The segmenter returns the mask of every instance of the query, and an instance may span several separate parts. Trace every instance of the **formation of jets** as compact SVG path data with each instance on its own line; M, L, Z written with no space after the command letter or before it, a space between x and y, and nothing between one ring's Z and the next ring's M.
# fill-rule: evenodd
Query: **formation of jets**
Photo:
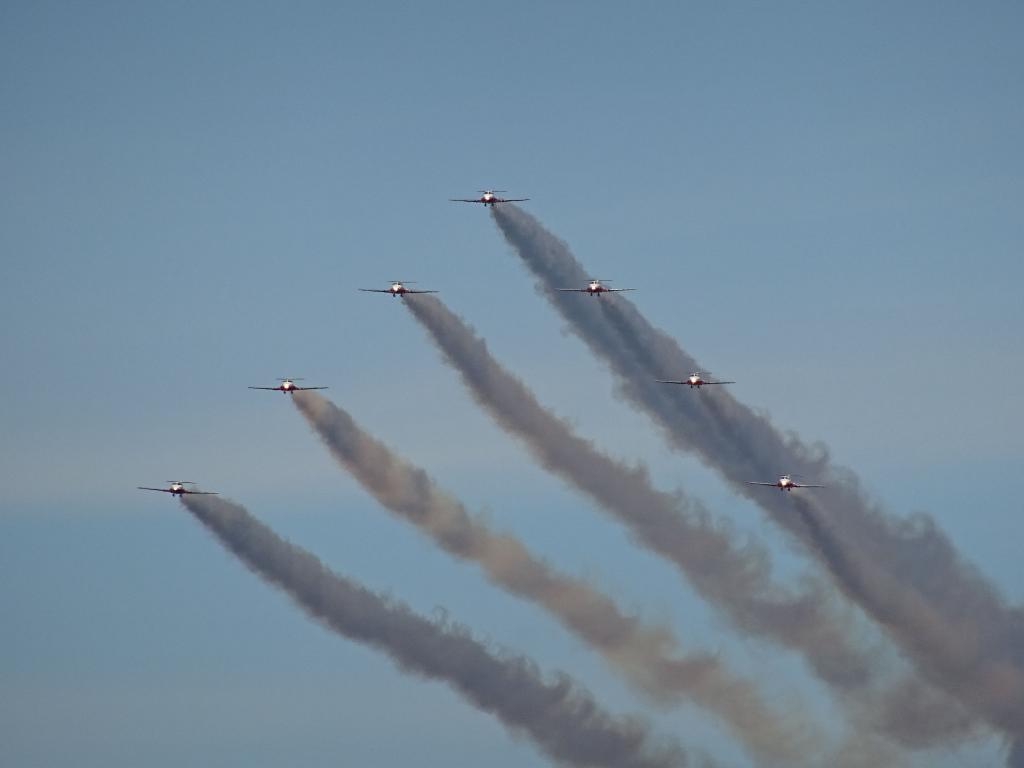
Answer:
M488 208L500 203L525 202L530 198L505 198L497 196L504 190L480 190L480 198L452 198L452 202L478 203ZM611 281L594 278L585 287L569 288L559 288L559 292L577 292L599 297L603 294L636 290L635 288L614 288L605 284ZM408 295L437 293L437 290L408 289L409 282L393 280L389 287L380 289L364 288L357 289L364 292L384 293L404 299ZM795 488L821 488L825 486L794 481L792 475L787 474L772 482L747 481L750 485L774 487L787 492ZM733 381L716 381L704 379L700 372L695 372L681 380L655 380L659 383L683 385L699 389L705 385L724 385L737 383ZM140 489L167 493L179 497L186 494L213 495L217 493L197 491L184 487L195 484L190 481L168 481L171 485L167 488L137 487ZM328 387L305 387L294 384L301 378L281 378L279 386L269 387L250 386L249 389L275 391L291 394L297 391L328 389Z
M613 288L603 284L610 281L607 280L591 279L586 287L578 288L562 288L556 289L562 292L576 292L585 293L594 296L609 292L620 292L637 290L634 288Z
M703 379L699 372L693 372L685 380L655 380L660 383L687 385L692 388L694 387L699 388L705 385L717 385L734 384L734 381L711 381Z
M304 380L300 378L282 378L279 385L274 387L267 387L249 386L248 388L256 390L277 391L290 394L296 391L317 390L327 389L328 387L319 386L315 387L311 387L297 386L294 382Z
M529 201L529 198L515 199L509 199L498 197L497 193L501 192L504 193L504 190L479 190L481 197L469 199L463 198L450 199L450 201L455 202L475 203L482 204L486 207L492 207L496 204L502 203L519 202Z
M391 281L390 287L383 289L373 289L361 288L357 290L365 292L387 293L394 297L404 298L408 294L425 294L436 293L439 291L433 290L410 289L406 287L406 282L400 281Z
M204 492L190 489L185 487L187 485L194 485L193 481L166 481L170 484L168 488L138 487L138 489L169 493L173 496L192 495L217 495L216 492Z

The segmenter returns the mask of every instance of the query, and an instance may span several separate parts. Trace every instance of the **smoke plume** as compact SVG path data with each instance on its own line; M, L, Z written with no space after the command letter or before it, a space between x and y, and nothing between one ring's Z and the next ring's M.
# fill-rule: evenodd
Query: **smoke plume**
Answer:
M574 766L618 768L676 768L687 765L686 755L678 745L653 745L646 727L635 718L613 717L602 709L588 692L563 673L546 680L529 658L496 653L474 638L465 626L445 620L432 621L418 615L404 604L373 592L329 570L314 555L281 538L237 504L218 497L183 496L182 503L231 552L261 578L288 594L307 614L346 638L374 647L390 656L403 670L445 682L479 709L497 716L512 732L527 734L538 747L557 762Z
M994 726L1016 736L1024 735L1024 615L1010 606L976 570L960 558L948 537L925 514L906 519L890 516L866 496L853 474L832 465L824 446L808 447L794 435L783 435L767 420L722 391L692 393L688 388L657 384L654 380L702 369L670 336L652 327L632 303L619 296L610 301L591 301L557 295L553 288L577 285L588 277L565 245L522 210L507 206L491 210L503 235L534 274L539 287L594 353L605 359L619 380L619 394L649 415L675 448L695 453L742 494L754 500L825 565L836 584L889 634L924 678ZM802 496L803 514L793 514L792 495L746 485L747 480L770 479L784 471L803 474L829 486L816 494ZM929 734L902 733L900 722L891 722L896 734L912 740ZM947 708L948 721L957 722L954 710Z
M643 466L626 466L577 435L566 421L541 405L527 386L493 359L484 340L437 299L428 297L407 305L478 402L507 432L520 439L543 467L563 478L624 524L640 544L673 562L699 593L745 633L767 638L801 653L818 676L840 694L854 711L854 718L861 727L894 738L892 722L908 722L908 713L919 713L905 730L915 738L895 738L903 746L922 747L930 741L921 735L935 734L931 741L947 739L950 728L957 729L964 718L958 707L952 722L937 703L935 694L912 679L886 680L886 670L871 661L868 651L858 646L848 616L837 611L828 589L805 576L801 592L773 583L769 553L752 542L737 544L737 536L728 524L716 523L703 505L679 491L672 494L655 490ZM863 737L857 746L861 752L877 755L878 745Z
M848 624L828 602L828 591L808 580L800 593L773 583L769 553L752 543L735 544L736 534L728 525L717 524L703 505L680 491L669 493L654 489L644 466L626 466L576 434L570 424L540 404L526 385L496 362L483 339L435 297L425 297L407 306L457 372L475 399L506 431L519 438L545 468L563 478L628 527L638 542L674 563L695 588L744 632L768 637L804 653L819 676L832 685L848 688L863 683L870 673L870 661L864 652L852 646Z
M493 532L483 520L470 514L459 501L442 491L424 471L405 462L382 443L362 430L347 412L317 394L302 391L294 396L294 403L334 456L380 503L421 530L451 555L479 563L491 581L516 594L541 605L567 628L625 673L630 681L663 703L676 703L684 696L720 716L747 751L761 764L786 765L814 764L824 741L808 717L774 712L767 706L753 684L732 676L717 657L705 654L681 655L677 641L668 628L645 626L637 617L624 614L611 599L583 580L558 572L547 561L529 552L520 540L509 534ZM417 307L427 297L417 297Z

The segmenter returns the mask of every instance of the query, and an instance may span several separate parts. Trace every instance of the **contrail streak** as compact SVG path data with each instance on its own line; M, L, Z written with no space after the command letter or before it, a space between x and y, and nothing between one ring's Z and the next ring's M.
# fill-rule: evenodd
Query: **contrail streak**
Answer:
M1012 735L1024 735L1024 612L1007 606L1000 595L972 566L963 562L952 543L927 515L902 520L889 515L865 496L852 473L833 467L823 446L808 447L794 435L784 436L767 420L722 391L694 393L653 382L657 378L702 368L665 333L654 328L627 299L573 302L555 294L552 288L577 284L587 276L566 246L525 212L508 206L491 210L499 229L537 278L538 286L595 354L605 359L619 380L619 394L651 417L674 447L694 453L728 480L736 491L756 501L795 538L812 551L827 568L837 585L887 632L926 680L996 727ZM811 476L829 486L816 496L802 496L806 515L794 514L793 496L747 486L746 480L776 477L782 470ZM942 736L901 730L920 719L908 717L905 723L891 722L895 734L913 742ZM808 520L828 520L828 541ZM958 718L946 708L952 723Z
M474 638L465 626L444 620L431 621L413 612L407 605L369 590L329 570L316 556L278 536L241 506L221 498L185 496L181 499L188 510L255 574L288 594L308 615L345 637L387 653L403 670L444 681L480 710L493 714L511 731L526 733L548 756L561 763L580 767L603 766L610 768L678 768L687 764L686 754L675 744L653 745L647 728L635 718L614 717L602 709L588 692L563 673L546 681L534 663L524 656L499 655Z
M612 600L585 581L556 571L547 561L530 553L520 540L509 534L493 532L481 519L470 514L458 500L443 492L421 468L413 467L359 427L347 412L315 393L296 393L294 403L334 456L380 503L423 531L451 555L479 563L491 580L513 593L537 603L626 674L631 681L663 703L677 703L684 696L719 715L751 755L763 764L785 765L816 764L824 740L807 717L772 712L753 685L730 674L716 657L706 654L683 656L678 651L678 642L668 628L645 626L637 617L625 615Z

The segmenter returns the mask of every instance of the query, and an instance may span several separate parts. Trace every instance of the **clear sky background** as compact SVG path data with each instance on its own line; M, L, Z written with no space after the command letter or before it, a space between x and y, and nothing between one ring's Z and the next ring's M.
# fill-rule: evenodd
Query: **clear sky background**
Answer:
M712 720L689 708L658 714L545 615L487 585L473 567L454 562L374 503L327 455L285 396L245 388L302 375L462 499L572 572L585 574L644 616L670 622L693 649L713 649L781 696L796 692L829 713L828 698L787 654L735 635L661 562L632 546L622 529L538 468L477 409L398 301L355 291L400 277L434 289L487 338L494 353L585 434L623 458L647 462L660 488L684 487L773 549L783 573L811 567L763 517L693 459L670 452L645 419L614 398L611 375L561 325L482 209L446 202L489 185L511 190L597 274L640 289L631 298L716 374L738 381L733 393L808 440L822 440L894 513L929 512L1012 602L1022 603L1022 328L1024 9L1017 3L199 3L0 3L0 359L7 388L0 414L0 763L26 766L545 765L544 757L440 685L401 674L382 656L329 634L240 567L171 498L134 490L180 476L225 493L339 570L429 613L441 606L488 639L580 677L612 711L645 711L661 731L743 766L744 758ZM922 757L922 766L998 765L1002 744L990 737L967 749Z

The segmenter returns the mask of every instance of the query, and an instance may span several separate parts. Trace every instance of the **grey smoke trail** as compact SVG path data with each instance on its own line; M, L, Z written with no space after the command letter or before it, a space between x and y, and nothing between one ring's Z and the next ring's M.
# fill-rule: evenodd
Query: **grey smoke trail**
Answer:
M632 682L663 702L676 704L683 695L720 716L751 755L762 764L787 765L816 764L823 740L806 717L774 713L763 701L755 686L731 675L717 658L706 654L685 656L678 654L678 643L668 628L644 626L637 617L625 615L612 600L585 581L557 572L548 562L530 553L514 535L493 532L485 522L470 514L460 502L439 489L423 470L412 466L359 427L347 412L315 393L301 391L292 400L338 461L383 505L422 530L451 555L479 563L491 580L513 593L537 603L626 674Z
M766 418L751 411L724 391L694 393L653 383L667 374L702 369L670 336L652 327L628 300L571 302L551 290L558 285L574 285L587 277L567 247L524 212L507 206L491 210L500 231L537 278L538 286L595 354L605 359L618 377L620 395L649 414L675 447L694 453L729 480L734 489L759 503L773 518L823 562L837 585L885 630L928 681L997 728L1014 735L1024 734L1024 615L1009 606L973 567L963 562L950 541L926 515L907 519L893 518L865 496L853 474L833 467L823 446L807 447L794 435L783 436ZM791 495L755 490L745 480L776 476L782 470L812 476L829 486L826 492L803 500L816 521L828 517L831 529L827 545L808 523L809 515L794 515ZM889 722L896 736L912 741L933 739L939 734L904 731L915 718ZM956 714L947 710L952 723Z
M727 525L717 525L703 505L679 491L672 493L655 490L643 466L626 466L576 434L570 424L540 404L527 386L493 359L484 340L435 297L423 297L406 305L458 373L476 400L507 431L520 439L545 468L566 480L627 526L638 542L674 563L695 588L744 632L766 636L804 653L819 676L830 684L846 688L863 683L870 674L871 660L850 641L850 627L828 602L828 591L806 579L804 590L796 593L772 582L770 554L752 543L736 545L736 533Z
M930 719L918 727L934 729L936 712L928 693L908 680L879 694L879 675L868 654L856 645L848 620L830 601L829 591L805 577L803 591L795 592L773 582L769 553L751 542L737 546L735 533L728 525L716 524L703 505L679 491L670 494L654 488L645 470L616 460L576 434L570 424L540 404L526 385L492 358L485 341L435 297L428 297L406 304L478 402L506 431L519 438L545 468L566 480L627 526L639 543L674 563L698 592L744 632L771 639L803 654L820 678L850 700L862 719L878 720L879 696L902 694L898 704L913 711L927 703ZM876 755L881 746L863 738L858 749ZM873 721L872 729L888 735L888 727Z
M635 719L614 717L604 711L588 692L563 673L546 681L534 663L523 656L498 655L473 637L465 626L442 620L432 621L416 614L406 605L373 592L329 570L312 554L280 537L237 504L218 497L183 496L182 501L188 510L255 574L288 594L307 614L343 636L385 652L405 671L444 681L475 706L499 718L508 729L526 734L548 755L563 765L616 768L676 768L687 765L686 755L678 745L653 745L645 726Z

